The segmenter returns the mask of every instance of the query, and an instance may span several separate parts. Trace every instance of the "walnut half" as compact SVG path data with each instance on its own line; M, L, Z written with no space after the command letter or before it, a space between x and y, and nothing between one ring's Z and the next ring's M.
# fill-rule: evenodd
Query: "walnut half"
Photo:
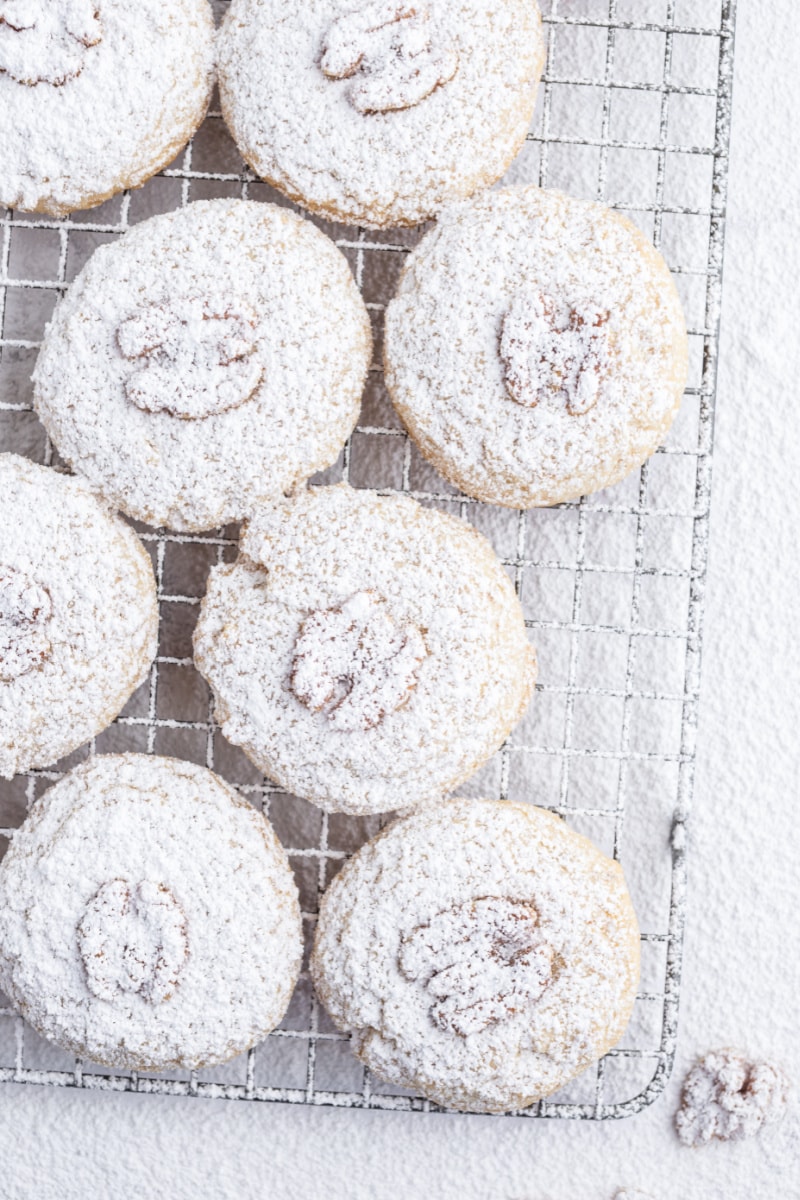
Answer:
M609 313L588 302L571 305L544 292L537 291L517 295L503 318L500 340L500 356L504 366L506 387L513 400L526 407L534 407L543 400L565 405L569 415L583 415L596 405L602 384L610 370L610 352L608 330Z
M538 1000L551 980L554 952L538 931L538 912L532 903L497 897L484 897L448 908L403 939L399 959L400 970L407 979L421 982L435 999L429 1012L434 1023L442 1030L463 1037L480 1032L527 1009Z
M333 23L324 41L320 63L323 73L330 79L343 79L358 76L348 91L349 101L357 111L365 115L413 108L454 77L459 65L456 49L434 31L429 10L420 3L399 3L395 0L377 0L354 12L345 14Z
M188 930L186 916L174 895L165 884L146 880L134 885L122 879L114 879L102 885L87 905L77 929L77 940L90 991L99 999L113 1001L119 993L138 993L153 1006L168 1001L176 988L188 955Z

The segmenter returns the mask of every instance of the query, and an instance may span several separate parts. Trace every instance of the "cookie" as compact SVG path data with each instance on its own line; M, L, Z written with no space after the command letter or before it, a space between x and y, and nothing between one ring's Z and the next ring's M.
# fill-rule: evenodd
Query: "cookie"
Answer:
M678 294L663 258L630 221L598 204L525 185L491 193L449 210L410 256L386 316L385 368L388 388L400 416L425 457L452 483L479 500L517 508L558 504L614 484L653 453L666 436L680 404L687 377L687 334Z
M195 634L195 663L215 692L217 718L225 735L278 785L332 812L373 813L435 801L470 775L498 749L526 707L535 683L536 657L527 640L521 607L510 581L486 540L466 523L400 496L381 496L343 484L309 491L260 509L244 529L238 562L213 568Z
M38 799L0 866L0 986L39 1034L75 1053L108 1066L136 1070L194 1069L228 1060L264 1037L283 1018L301 965L301 925L297 891L286 856L268 822L210 770L173 759L128 754L93 758L74 770Z
M295 214L272 205L236 200L201 201L138 225L117 242L99 247L68 291L47 329L34 374L34 405L63 457L84 474L114 505L143 522L184 531L204 530L245 517L259 496L287 492L335 460L355 424L371 351L370 321L344 256L324 234Z
M0 0L0 125L3 149L0 158L0 206L58 216L97 205L125 188L137 187L171 161L198 128L207 109L214 77L214 22L208 0L98 0Z
M15 773L51 765L103 730L118 714L136 688L144 681L156 652L158 613L152 561L134 532L95 497L85 483L8 453L0 456L0 772L0 777L11 778Z
M396 0L313 0L291 7L278 0L233 0L219 33L218 58L222 111L243 156L258 175L310 210L337 221L376 228L415 224L500 179L521 146L530 124L546 54L536 0L432 0L411 4Z
M414 1090L444 1106L467 1111L500 1112L523 1108L556 1090L603 1055L622 1036L633 1007L639 973L639 930L620 866L552 814L529 805L499 801L455 799L400 819L360 849L334 879L322 900L311 964L314 987L337 1027L350 1033L353 1051L379 1078Z

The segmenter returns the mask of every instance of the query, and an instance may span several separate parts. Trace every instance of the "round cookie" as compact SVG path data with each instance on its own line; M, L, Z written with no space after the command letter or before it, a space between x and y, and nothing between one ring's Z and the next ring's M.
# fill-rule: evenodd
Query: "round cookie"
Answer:
M308 209L340 222L378 228L415 224L500 179L523 143L531 121L546 52L536 0L429 0L412 4L383 0L311 0L293 7L276 0L233 0L219 34L218 63L222 111L243 156L260 176Z
M488 502L519 508L552 505L613 485L652 454L665 437L679 407L687 375L687 335L681 305L665 261L630 221L598 204L527 186L489 193L446 213L410 256L386 316L385 362L387 385L398 412L423 454L442 474L469 495Z
M487 541L465 522L421 506L408 497L382 496L342 484L308 491L259 509L244 530L238 562L213 569L195 633L195 663L215 692L217 718L226 736L282 787L332 812L373 813L435 801L469 776L497 750L524 711L534 687L537 659L526 637L521 607L510 581Z
M0 777L11 778L15 773L51 765L106 728L145 678L156 652L158 616L155 582L150 558L133 530L100 502L83 482L8 453L0 456L0 678Z
M199 126L207 109L214 77L214 27L211 6L203 0L57 0L0 0L0 105L2 136L0 163L0 206L61 216L73 210L93 207L121 190L140 185L175 157Z
M529 805L499 801L455 799L401 819L360 849L334 879L322 901L311 964L312 977L319 996L339 1029L350 1032L354 1051L379 1078L413 1089L444 1106L468 1111L501 1112L523 1108L556 1090L603 1055L622 1035L633 1008L639 973L638 926L620 867L552 814Z
M119 241L99 248L74 282L47 329L33 378L35 406L62 456L85 475L116 506L141 521L191 532L211 528L246 516L258 496L285 493L334 460L356 423L362 388L371 357L370 321L344 256L318 228L278 206L238 200L200 201L135 227Z
M108 1066L136 1070L191 1069L226 1061L268 1035L285 1013L300 967L302 939L297 891L286 856L268 822L215 774L192 763L134 754L91 758L52 787L34 806L0 866L0 986L39 1034L67 1049Z

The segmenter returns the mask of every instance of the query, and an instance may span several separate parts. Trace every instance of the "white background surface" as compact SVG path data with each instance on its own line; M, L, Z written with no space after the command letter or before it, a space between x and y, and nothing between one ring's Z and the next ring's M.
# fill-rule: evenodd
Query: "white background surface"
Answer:
M687 1151L671 1129L681 1078L697 1052L728 1043L771 1058L800 1080L800 1041L796 1034L800 977L797 730L800 725L800 661L793 618L800 593L800 498L796 466L800 441L800 338L797 327L800 287L800 177L797 112L800 102L800 38L797 0L740 0L711 540L697 778L690 861L691 889L678 1062L665 1096L640 1116L612 1124L544 1122L327 1110L0 1086L0 1196L17 1197L209 1197L376 1200L610 1200L621 1186L643 1189L657 1200L740 1200L800 1197L800 1124L795 1107L781 1126L753 1142Z

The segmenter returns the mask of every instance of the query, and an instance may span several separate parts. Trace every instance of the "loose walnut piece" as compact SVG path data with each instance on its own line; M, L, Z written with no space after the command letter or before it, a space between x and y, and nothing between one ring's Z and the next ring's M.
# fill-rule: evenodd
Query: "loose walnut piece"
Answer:
M89 48L98 45L103 37L97 5L93 0L0 0L0 70L21 84L32 86L42 83L59 86L78 76L84 68Z
M295 646L291 683L295 696L313 712L322 711L335 729L345 732L366 731L378 725L386 715L404 707L416 685L418 669L427 653L422 634L412 626L398 627L386 610L385 603L369 591L354 594L341 608L313 611L302 623Z
M406 978L421 982L436 999L429 1012L433 1021L442 1030L466 1038L525 1010L539 999L552 977L553 950L538 932L538 913L532 903L486 896L445 910L403 939L398 965Z
M516 296L503 320L500 342L500 355L505 368L505 382L511 396L518 404L533 408L543 399L564 403L570 415L581 415L593 408L610 367L608 332L609 313L588 302L572 306L543 292L532 292Z
M143 881L134 887L123 879L115 879L102 885L85 909L77 930L78 946L86 972L89 989L99 999L113 1001L119 993L138 993L149 1003L156 1005L168 1000L176 988L188 954L187 921L182 908L170 890L162 883Z
M688 1146L700 1146L713 1140L734 1141L753 1136L765 1125L777 1121L783 1114L787 1103L788 1081L782 1072L767 1062L749 1059L729 1048L707 1053L690 1071L684 1083L681 1106L676 1116L676 1126L679 1137Z
M458 56L455 48L441 40L433 29L429 9L420 3L402 3L397 0L379 0L337 19L329 30L322 47L321 68L329 79L344 79L360 75L348 91L348 98L355 109L365 115L412 108L454 77L458 67Z
M10 682L41 665L51 653L51 644L46 631L52 615L52 600L47 590L32 580L24 573L13 568L0 566L0 682Z
M244 302L193 298L143 308L119 327L116 339L124 358L144 363L125 382L126 395L138 407L153 414L162 412L187 420L202 419L238 407L251 397L261 382L263 369L254 356L257 319L255 312Z

